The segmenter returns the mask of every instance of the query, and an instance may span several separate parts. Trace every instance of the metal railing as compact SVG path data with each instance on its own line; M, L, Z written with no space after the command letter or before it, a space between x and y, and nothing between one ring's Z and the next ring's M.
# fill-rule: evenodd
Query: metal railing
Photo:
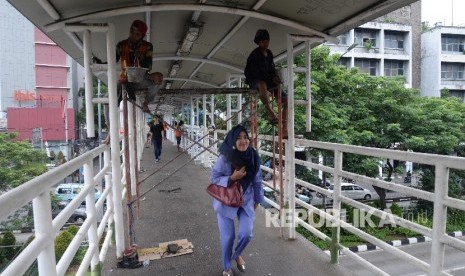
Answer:
M340 227L385 251L399 257L431 275L449 275L444 268L444 249L446 245L465 251L465 242L450 236L446 233L447 208L465 210L465 200L448 197L448 175L450 169L465 170L465 158L390 150L295 139L295 146L310 148L320 150L332 151L334 155L333 167L307 161L295 159L293 155L284 156L286 169L297 164L310 169L322 171L333 175L334 190L330 192L314 183L310 183L284 172L285 178L284 193L286 202L284 211L292 212L288 226L290 238L298 225L302 226L317 237L326 241L331 245L331 261L337 264L339 253L344 253L377 274L383 275L387 274L340 243ZM113 231L111 225L113 220L114 204L122 204L113 200L124 197L125 189L122 195L114 197L112 193L109 146L103 145L44 174L0 196L0 220L4 220L11 214L32 201L33 205L36 238L4 269L3 275L22 275L37 258L39 265L39 275L64 275L83 240L87 236L89 247L79 268L78 275L84 274L89 268L96 269L104 262ZM428 201L433 202L433 227L429 228L390 213L341 195L342 178L347 178ZM428 192L411 187L357 174L343 170L342 166L344 154L354 154L362 156L413 162L435 167L435 193ZM384 219L389 218L397 225L431 238L431 258L429 263L421 260L383 241L344 221L341 217L341 202ZM84 188L53 221L51 211L50 190L53 185L84 165ZM58 263L55 262L54 239L71 214L85 199L88 217ZM295 184L304 186L333 199L333 209L326 212L295 197ZM305 220L299 217L296 208L296 204L330 222L333 233L330 237ZM184 139L184 146L192 145L192 155L199 154L202 150L201 145L216 145L217 133L225 133L221 130L215 130L212 136L204 136L202 129L196 129L189 136L200 143L194 146L192 141ZM100 198L96 203L93 193L95 184L104 177L107 184ZM104 167L95 174L93 170L93 161L104 152ZM105 200L108 205L101 221L97 222L97 213L102 212ZM210 163L216 156L210 153L207 158L199 158L200 162ZM263 142L272 140L270 136L261 135L259 141ZM107 230L103 246L99 248L98 242ZM279 210L280 205L268 199L264 199ZM271 152L259 150L260 155L272 156ZM272 172L272 169L262 166L263 171ZM56 270L49 269L56 266Z
M47 172L0 196L0 221L7 219L9 215L20 209L32 201L34 220L34 233L35 237L13 261L3 270L2 275L23 275L37 259L39 275L61 275L65 274L82 243L87 238L88 248L78 270L77 275L83 275L91 267L92 272L99 273L100 266L105 260L111 238L114 234L112 225L115 204L121 204L121 196L118 202L114 202L111 177L110 147L106 145L102 145L52 170ZM64 209L52 220L51 190L54 185L83 166L84 168L84 187L76 197L68 203ZM59 261L56 264L54 240L77 207L85 200L87 218L81 226ZM94 175L94 160L104 153L104 167ZM95 201L94 189L96 184L100 183L104 178L106 184L99 199ZM102 246L98 243L105 234ZM103 214L100 221L98 214Z
M285 159L285 166L288 168L297 164L307 168L322 171L333 175L334 188L332 192L319 186L291 176L285 179L285 194L287 209L282 211L291 212L290 216L280 216L290 218L286 226L293 229L299 224L319 238L329 243L332 263L337 263L340 251L357 261L371 271L379 275L389 275L347 248L340 243L340 231L341 227L347 231L395 256L399 257L430 275L450 275L444 267L444 254L446 244L465 252L465 241L449 236L446 232L447 214L447 207L465 211L465 200L454 198L448 196L449 169L465 170L465 158L373 148L295 139L295 145L318 150L332 151L334 155L334 167L329 167L316 163L295 159L293 155ZM415 222L378 209L347 197L341 194L341 184L343 178L350 179L400 193L434 203L432 228L426 227ZM362 156L411 162L428 165L435 167L434 193L346 171L342 169L344 153L355 154ZM431 258L429 263L421 260L383 241L344 221L341 217L341 202L348 205L391 222L432 239L431 248ZM322 210L295 197L295 184L301 185L333 199L333 209L328 212ZM305 220L300 218L296 208L296 203L310 212L316 214L330 223L332 231L331 238ZM279 210L279 204L265 197L266 202ZM260 150L260 154L272 157L272 153ZM271 136L261 136L262 141L271 140ZM269 168L262 166L262 171L273 172Z
M287 206L286 210L280 210L280 204L265 197L265 201L277 210L291 212L290 216L280 216L290 218L290 223L286 223L289 230L289 237L293 238L293 234L297 225L302 226L317 237L328 242L331 246L330 254L333 264L338 262L340 253L347 255L378 275L389 275L340 243L340 229L342 228L368 242L408 262L431 275L450 275L444 267L444 254L445 246L448 245L465 252L465 241L449 236L446 232L447 214L447 207L465 211L465 200L449 197L448 190L449 169L465 170L465 158L458 157L400 151L330 143L299 139L295 139L294 147L302 147L320 150L332 151L334 155L334 167L330 167L320 164L296 159L292 155L289 159L284 156L285 167L290 168L299 165L333 175L334 188L332 192L319 186L305 181L284 171L285 183L284 187L285 203L281 206ZM375 186L434 203L433 226L429 228L412 221L378 209L347 197L341 194L341 184L343 178ZM344 153L356 154L361 156L412 162L435 167L435 184L434 193L403 185L349 172L342 169ZM341 202L363 211L430 238L432 240L431 247L431 258L429 263L421 260L405 252L386 242L381 240L346 222L341 217ZM304 186L333 199L333 208L326 212L295 197L295 184ZM317 215L330 223L333 231L330 237L306 221L300 218L296 208L296 204ZM272 136L260 135L259 146L265 141L272 141ZM222 130L215 130L212 137L207 138L211 141L217 141L216 133L227 133ZM273 152L258 150L261 155L273 157ZM273 169L261 165L262 170L273 174ZM197 144L195 152L200 152L201 148ZM215 156L210 154L209 157L214 160ZM265 181L264 184L274 188ZM289 148L288 142L284 145Z

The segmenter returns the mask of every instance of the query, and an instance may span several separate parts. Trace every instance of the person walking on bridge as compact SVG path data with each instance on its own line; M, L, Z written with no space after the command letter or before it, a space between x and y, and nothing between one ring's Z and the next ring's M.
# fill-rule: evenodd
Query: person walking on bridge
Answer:
M150 128L150 132L152 133L152 143L154 147L154 152L155 162L159 162L162 149L162 145L164 138L164 128L162 120L159 118L155 118L154 123Z
M221 246L223 270L223 276L232 276L231 261L235 260L237 268L240 272L245 272L245 262L241 255L244 250L251 240L253 236L253 225L255 217L255 210L264 199L259 155L255 149L250 146L250 140L246 129L241 125L236 125L227 135L219 150L220 154L212 170L211 179L211 183L225 187L235 181L239 181L243 190L243 203L241 207L231 207L223 204L214 198L213 203L213 207L217 215ZM238 222L237 244L233 253L233 248L235 237L235 230L234 221L237 216Z

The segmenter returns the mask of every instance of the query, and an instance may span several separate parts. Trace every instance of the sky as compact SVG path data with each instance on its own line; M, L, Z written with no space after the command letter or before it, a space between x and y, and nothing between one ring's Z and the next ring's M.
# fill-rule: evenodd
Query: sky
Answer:
M465 26L465 0L422 0L422 21L429 21L431 27L437 22L442 22L444 26L451 26L453 21L454 26Z

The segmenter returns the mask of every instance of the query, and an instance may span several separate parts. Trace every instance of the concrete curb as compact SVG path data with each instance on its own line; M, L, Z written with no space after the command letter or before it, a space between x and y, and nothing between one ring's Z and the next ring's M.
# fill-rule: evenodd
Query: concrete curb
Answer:
M424 242L428 242L432 241L432 239L428 237L424 236L417 236L419 237L408 238L400 240L395 240L387 242L389 244L395 247L401 246L404 245L409 245ZM349 250L356 253L374 250L381 249L381 248L371 244L364 244L366 245L361 245L349 247ZM448 233L449 236L454 237L460 237L465 236L465 231L456 231L454 232ZM325 250L324 252L329 255L330 255L330 251L329 250Z

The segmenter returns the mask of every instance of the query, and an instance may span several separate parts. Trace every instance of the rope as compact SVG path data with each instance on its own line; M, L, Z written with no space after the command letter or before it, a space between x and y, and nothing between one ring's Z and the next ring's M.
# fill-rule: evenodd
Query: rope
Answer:
M135 199L130 202L129 204L133 204L134 202L138 200L145 195L158 186L170 177L175 173L195 159L206 151L220 141L221 140L217 140L207 148L202 145L198 144L203 148L203 150L193 157L186 163L169 174L164 178L154 185L148 190ZM139 182L141 183L149 178L172 162L182 154L183 153L178 153L175 157L158 169ZM227 119L229 120L233 119L233 118L238 115L236 114ZM198 140L201 140L207 136L209 134L207 134ZM193 145L193 144L186 149L188 149L195 145ZM245 121L244 119L241 123ZM251 115L255 115L257 114L253 114Z

